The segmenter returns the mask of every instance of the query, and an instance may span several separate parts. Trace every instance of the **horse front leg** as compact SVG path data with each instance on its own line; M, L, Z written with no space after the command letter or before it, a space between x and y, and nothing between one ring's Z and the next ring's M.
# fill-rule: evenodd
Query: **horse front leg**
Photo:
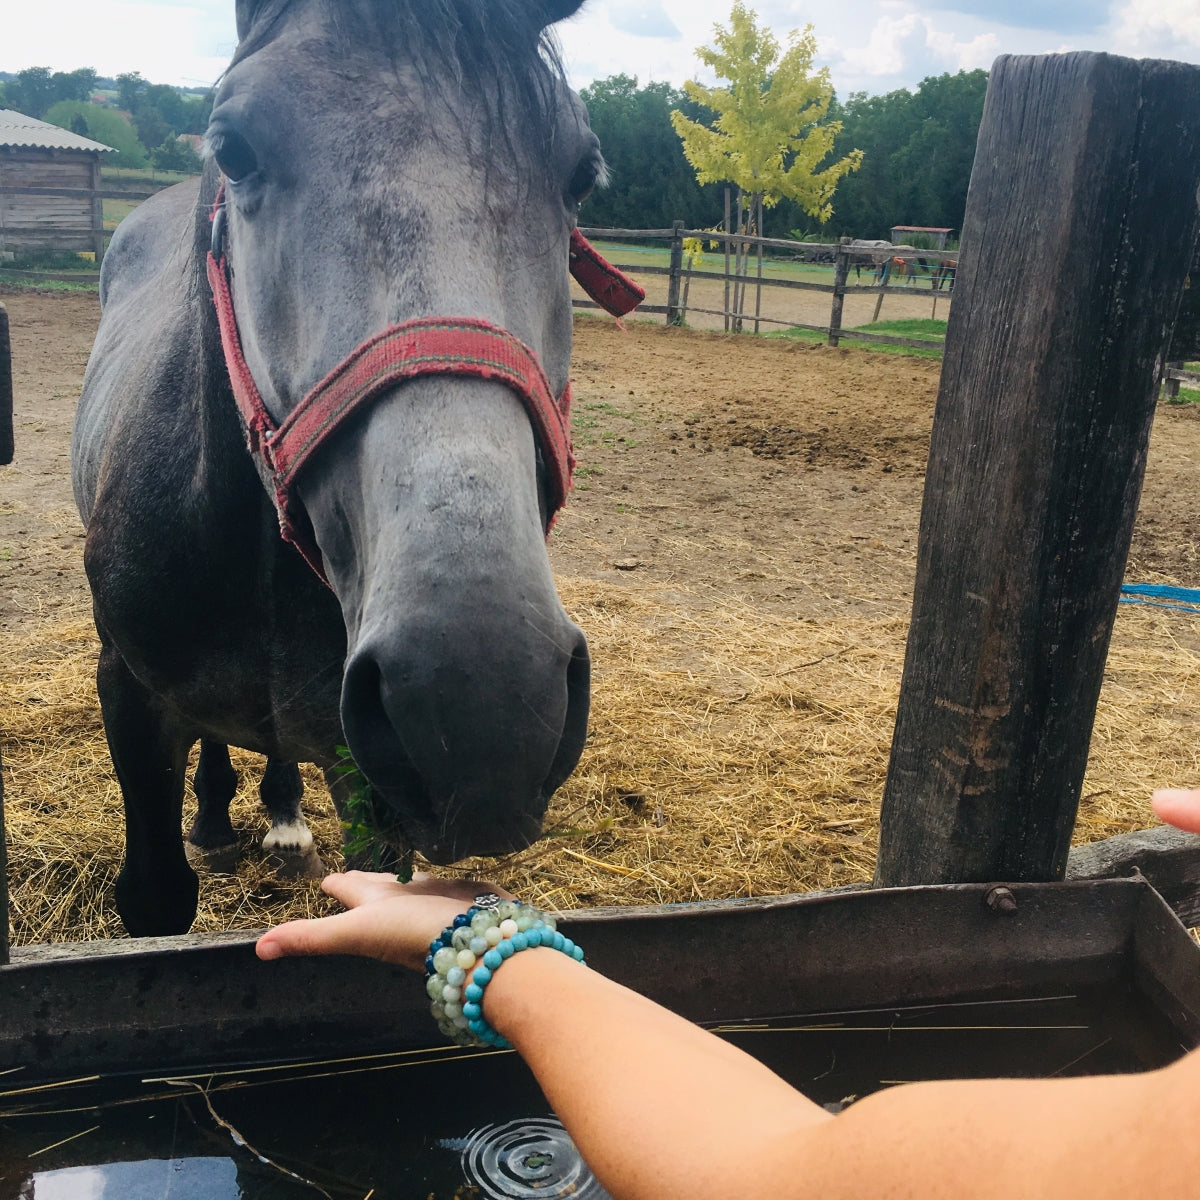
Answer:
M320 878L327 870L316 851L313 837L301 812L303 785L297 764L269 757L259 788L260 798L271 819L271 827L263 842L263 850L273 860L277 873L286 877Z
M136 679L114 647L106 643L101 651L96 679L110 753L123 795L126 827L126 856L115 885L117 909L128 932L135 937L185 933L190 928L197 909L198 881L185 856L181 833L182 805L188 751L193 740L168 713L163 702Z

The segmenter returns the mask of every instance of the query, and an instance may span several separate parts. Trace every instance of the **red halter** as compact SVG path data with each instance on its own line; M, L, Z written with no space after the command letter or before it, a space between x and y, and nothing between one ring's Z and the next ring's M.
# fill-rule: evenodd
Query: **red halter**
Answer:
M551 518L565 504L575 463L569 430L570 384L556 400L535 353L511 333L483 319L463 317L424 317L394 325L361 344L319 382L278 426L266 408L244 357L232 302L228 261L223 251L223 180L213 207L213 248L207 259L207 273L215 305L227 368L252 459L277 510L282 538L292 543L320 578L327 583L321 556L306 519L299 516L291 490L298 474L343 421L395 385L420 376L446 374L471 376L505 384L522 400L528 412L546 465ZM629 313L645 296L644 290L601 257L577 230L571 234L570 271L591 297L615 317Z

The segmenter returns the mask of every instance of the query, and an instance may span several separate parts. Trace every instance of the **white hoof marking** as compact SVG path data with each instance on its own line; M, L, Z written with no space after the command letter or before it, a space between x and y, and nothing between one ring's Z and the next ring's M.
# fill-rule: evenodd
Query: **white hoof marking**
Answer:
M274 825L265 837L262 846L265 853L306 855L313 847L314 841L312 834L304 821L301 819L294 822Z

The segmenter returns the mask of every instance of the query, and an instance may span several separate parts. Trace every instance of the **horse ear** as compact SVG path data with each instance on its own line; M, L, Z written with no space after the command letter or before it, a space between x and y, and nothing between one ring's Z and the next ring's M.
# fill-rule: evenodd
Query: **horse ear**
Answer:
M581 8L584 0L534 0L533 6L540 16L540 23L543 28L573 15Z

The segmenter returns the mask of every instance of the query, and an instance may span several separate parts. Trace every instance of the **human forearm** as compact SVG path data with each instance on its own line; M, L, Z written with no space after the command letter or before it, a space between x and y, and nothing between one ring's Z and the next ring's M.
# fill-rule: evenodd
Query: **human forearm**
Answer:
M534 1073L554 1109L605 1187L619 1200L662 1200L666 1197L715 1198L744 1194L759 1165L758 1147L833 1119L753 1058L669 1011L549 949L514 954L489 982L483 1011L488 1020L513 1043Z

